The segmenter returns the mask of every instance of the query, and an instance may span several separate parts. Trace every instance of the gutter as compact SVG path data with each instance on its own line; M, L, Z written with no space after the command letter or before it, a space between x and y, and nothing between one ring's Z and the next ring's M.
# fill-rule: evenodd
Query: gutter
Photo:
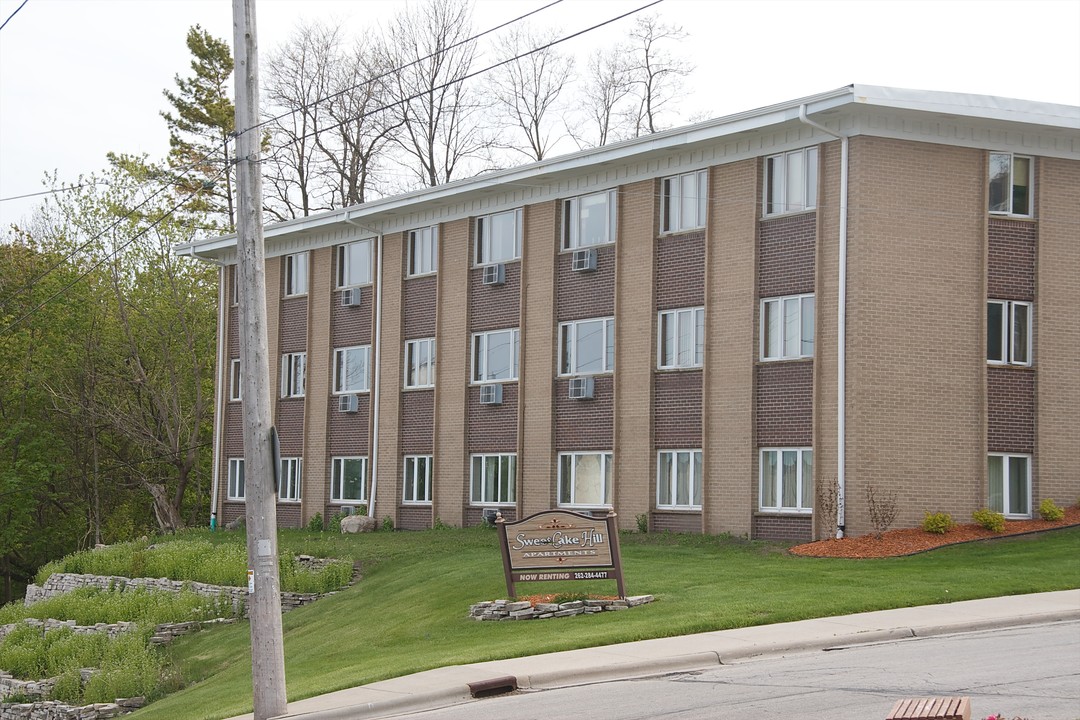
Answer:
M846 454L846 304L848 193L849 167L849 138L809 119L806 112L806 103L799 105L799 120L809 126L841 140L841 159L838 282L838 309L837 313L838 329L837 362L837 527L836 538L843 538L845 531Z

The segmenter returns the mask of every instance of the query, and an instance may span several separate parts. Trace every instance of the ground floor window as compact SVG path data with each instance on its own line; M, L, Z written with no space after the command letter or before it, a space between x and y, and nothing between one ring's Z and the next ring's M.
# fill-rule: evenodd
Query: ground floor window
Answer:
M701 509L702 483L702 452L698 450L663 450L658 453L657 488L657 507L664 509Z
M244 464L245 462L243 458L230 458L228 462L228 499L233 500L245 500L245 487Z
M471 470L471 504L514 504L516 496L516 454L495 454L493 455L473 455Z
M993 511L1002 513L1007 517L1026 518L1031 516L1031 457L1027 455L995 454L988 455L989 507Z
M419 456L405 456L404 461L404 471L403 502L409 504L430 504L432 499L431 494L432 460L434 458L430 455L423 455Z
M813 451L809 448L762 448L761 452L760 465L760 486L759 509L763 511L806 513L812 512L814 495L812 465Z
M281 458L280 471L278 481L279 499L285 501L299 501L301 497L301 478L302 458L296 457L292 458Z
M591 453L564 453L559 455L558 488L558 503L562 506L591 507L610 507L612 503L612 453L593 452Z
M366 469L367 459L363 457L336 457L332 459L331 474L331 501L336 502L349 503L366 501Z

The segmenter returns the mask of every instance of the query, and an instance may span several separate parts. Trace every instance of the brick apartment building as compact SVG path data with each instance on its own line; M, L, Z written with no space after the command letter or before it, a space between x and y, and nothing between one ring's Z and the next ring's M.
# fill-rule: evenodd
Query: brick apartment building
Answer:
M986 505L1013 517L1029 517L1044 497L1068 505L1080 495L1080 108L999 98L857 85L629 141L266 228L268 327L282 463L278 523L292 527L358 504L406 529L478 524L489 507L511 519L556 506L585 510L615 509L624 528L646 514L651 529L805 540L829 531L818 492L840 485L842 523L850 535L870 532L866 490L897 494L900 527L916 525L928 510L964 518ZM199 240L176 250L222 264L213 508L222 523L244 514L244 485L235 271L235 237Z

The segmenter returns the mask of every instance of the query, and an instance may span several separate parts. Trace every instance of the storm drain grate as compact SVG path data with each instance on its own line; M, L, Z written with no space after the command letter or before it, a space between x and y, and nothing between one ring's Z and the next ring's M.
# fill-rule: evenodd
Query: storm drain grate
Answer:
M495 696L512 692L518 689L517 679L513 676L506 676L467 684L473 698L483 698Z

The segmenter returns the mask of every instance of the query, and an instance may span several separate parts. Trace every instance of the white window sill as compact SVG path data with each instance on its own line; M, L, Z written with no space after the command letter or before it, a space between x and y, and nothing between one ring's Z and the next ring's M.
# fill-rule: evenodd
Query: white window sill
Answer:
M616 240L612 239L605 242L586 245L581 245L573 247L563 247L558 254L563 255L570 254L578 250L597 249L616 245Z
M787 211L767 214L763 214L760 218L761 221L764 221L781 218L793 217L801 215L816 213L817 207L804 209Z

